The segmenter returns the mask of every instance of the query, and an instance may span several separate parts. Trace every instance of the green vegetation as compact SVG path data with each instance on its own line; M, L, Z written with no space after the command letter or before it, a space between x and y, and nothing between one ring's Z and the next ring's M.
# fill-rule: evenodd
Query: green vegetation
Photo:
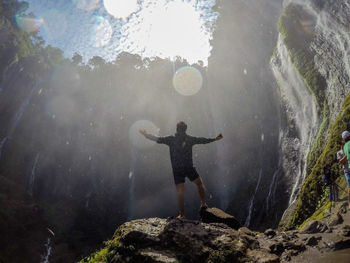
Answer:
M305 224L305 220L320 219L325 215L325 212L330 205L327 200L326 188L321 180L324 165L328 164L332 166L333 171L340 174L341 170L334 160L339 147L338 143L341 132L348 127L346 124L350 118L349 109L349 96L345 99L342 110L337 119L330 128L330 111L328 103L325 97L325 90L326 84L325 80L318 71L314 63L315 52L310 48L310 44L314 36L310 22L312 19L300 6L291 4L284 11L279 22L279 31L283 36L283 40L289 52L292 62L301 78L313 95L318 106L319 113L322 119L317 135L309 152L307 157L306 168L306 178L303 184L296 206L294 214L287 224L287 227L295 227ZM303 22L308 20L308 24ZM339 179L344 181L344 178Z
M337 118L330 129L329 136L326 146L317 160L316 164L313 168L311 173L305 180L302 187L294 215L290 223L290 227L302 225L304 221L312 215L315 217L321 216L320 214L327 206L327 192L323 182L322 182L321 178L323 174L323 167L326 165L330 165L333 172L339 175L338 182L341 186L345 186L345 177L341 174L343 174L342 168L338 164L336 160L336 154L339 149L339 143L341 132L348 128L348 124L350 121L350 94L345 99L343 103L342 109ZM319 212L315 211L320 208Z
M322 120L319 131L307 158L306 169L306 174L310 174L312 169L316 163L318 156L322 153L322 148L325 144L325 136L328 130L329 124L329 107L324 93L326 85L325 80L318 71L315 65L314 58L315 54L313 50L310 49L310 43L314 36L309 27L305 26L303 21L309 19L309 15L305 12L297 5L289 5L284 11L279 21L279 31L283 36L283 40L289 52L292 62L296 69L299 75L315 98Z
M0 39L1 37L0 46L0 72L5 73L11 65L17 62L21 59L29 56L35 53L37 47L32 43L31 37L34 36L27 33L21 30L17 27L13 21L14 16L18 12L24 12L28 6L25 2L19 3L14 0L10 1L2 1L0 4ZM1 82L1 76L0 79Z
M308 88L315 98L322 121L315 139L307 157L306 170L306 178L303 184L295 209L294 214L287 224L287 227L301 227L307 222L311 220L319 220L324 217L331 204L328 200L328 192L321 179L323 172L323 167L327 164L331 165L333 172L340 175L343 173L336 161L336 153L339 149L340 133L349 127L347 125L350 120L350 95L345 98L341 112L330 128L330 111L328 103L325 97L325 89L326 85L325 80L317 70L314 62L315 52L309 47L314 37L310 23L306 27L304 21L312 21L309 16L300 6L291 4L284 11L279 22L279 31L283 36L283 40L288 50L294 66ZM340 176L337 183L345 187L345 181L344 176Z
M323 219L329 210L332 204L331 202L327 201L325 201L323 205L317 210L316 211L313 215L303 222L298 228L300 230L304 225L310 221L314 220L318 220L318 221Z
M284 11L279 21L279 31L283 36L283 40L288 49L293 63L296 69L310 91L314 96L319 107L323 104L325 97L324 95L325 81L316 68L314 61L314 52L310 49L309 45L313 38L313 35L303 25L303 20L307 18L308 15L297 5L289 5Z
M211 253L210 254L207 263L217 263L234 262L241 263L245 262L249 262L249 259L244 257L244 253L241 251L239 249L238 251L236 246L232 246L231 248L224 251L216 250Z

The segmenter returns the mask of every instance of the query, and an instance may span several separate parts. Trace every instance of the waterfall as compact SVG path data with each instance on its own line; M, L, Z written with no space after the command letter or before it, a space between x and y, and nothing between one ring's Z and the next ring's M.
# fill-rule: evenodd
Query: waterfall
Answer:
M281 174L283 172L282 165L282 160L281 155L282 157L281 145L281 141L283 136L283 132L281 129L279 136L279 141L278 143L280 151L279 153L280 159L279 157L278 167L276 171L274 172L269 188L268 194L266 198L266 214L268 214L270 205L273 201L275 196L274 197L276 190L277 186L278 178Z
M20 107L11 121L10 127L8 131L6 136L1 140L0 145L0 159L1 157L3 148L8 139L12 139L11 138L16 128L21 120L24 113L27 108L32 97L35 91L41 82L39 79L38 81L36 81L28 95Z
M0 157L1 159L2 149L8 138L8 136L6 136L1 140L0 145Z
M247 217L244 225L247 227L249 227L251 219L253 207L254 207L254 202L256 194L259 188L262 176L262 167L259 172L259 175L257 184L253 195L249 203L248 215Z
M33 190L35 179L37 165L39 160L40 154L38 153L35 158L33 166L31 172L28 185L28 191L29 195L33 196Z
M130 183L129 190L129 206L128 217L128 221L132 220L134 215L134 204L135 200L134 196L135 192L135 176L134 172L136 161L136 153L134 148L131 153L130 169L129 176Z
M314 10L313 13L316 18L315 35L315 39L311 45L312 50L316 53L315 58L315 64L319 72L327 80L327 88L325 89L325 93L330 110L330 118L331 122L335 119L341 109L343 100L350 91L350 36L349 31L350 9L350 5L349 1L326 1L325 4L321 10ZM310 12L313 10L311 7Z
M283 157L282 164L283 170L288 181L291 190L290 194L289 205L296 200L299 188L305 177L306 171L306 160L308 152L316 135L319 125L319 121L316 104L315 100L296 70L292 62L287 49L283 42L283 37L280 33L278 40L276 51L276 56L272 58L271 63L272 70L279 87L281 96L285 110L288 125L280 143Z
M43 254L41 263L49 263L49 258L51 254L52 249L51 244L51 240L52 239L48 238L46 243L45 246L46 250L44 256Z

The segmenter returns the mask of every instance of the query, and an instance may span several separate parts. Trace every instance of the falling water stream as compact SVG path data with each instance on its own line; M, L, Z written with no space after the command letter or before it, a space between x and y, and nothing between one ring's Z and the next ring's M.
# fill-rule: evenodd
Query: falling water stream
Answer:
M253 195L249 202L248 216L247 217L244 225L248 227L250 224L252 213L253 210L255 197L260 185L261 180L263 172L262 173L262 169L260 169L259 174L258 181Z
M284 158L282 166L291 185L291 190L290 194L289 205L295 202L299 188L305 177L306 171L306 158L309 150L316 135L319 125L319 119L315 100L296 70L292 62L287 49L283 42L283 36L279 35L276 52L276 57L272 59L271 66L280 89L281 95L285 105L288 122L290 126L288 129L296 129L297 135L288 137L287 133L282 138L280 142Z
M42 259L41 263L49 263L49 258L51 254L52 249L51 244L51 238L48 238L46 243L45 244L45 249L46 249L45 253L42 257Z
M37 167L40 155L40 153L37 153L36 157L35 158L33 166L30 174L28 186L28 191L29 195L33 196L33 189L35 180L36 172Z
M10 127L5 137L1 139L0 146L0 159L2 154L3 148L5 144L12 136L19 123L20 122L25 111L26 110L33 95L35 90L36 90L41 82L41 80L37 80L33 86L31 90L26 98L16 113L11 122Z

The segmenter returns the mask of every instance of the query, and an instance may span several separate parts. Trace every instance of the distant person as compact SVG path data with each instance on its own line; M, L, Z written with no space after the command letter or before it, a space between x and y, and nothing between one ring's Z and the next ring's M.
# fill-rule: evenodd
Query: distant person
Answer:
M194 166L193 167L192 147L197 144L205 144L219 140L223 138L221 134L214 138L203 138L193 137L186 134L187 126L184 122L177 123L176 134L172 136L162 137L157 137L147 133L144 129L139 132L148 139L156 142L160 144L165 144L169 146L170 150L170 155L173 173L177 192L177 196L180 213L178 217L180 219L185 217L184 204L184 189L185 177L187 177L197 185L199 194L201 201L201 209L206 209L207 205L205 199L205 191L203 183Z
M336 182L335 184L336 177L332 171L330 165L326 165L324 168L324 175L322 179L329 188L329 201L332 202L332 201L334 202L338 201L338 188Z
M346 172L344 167L344 172L347 184L348 190L348 205L350 209L350 177L349 173L350 161L350 133L349 131L345 131L342 133L342 137L344 144L343 150L346 157L339 161L341 161L345 163L344 166L345 168L345 164L347 165L348 169Z

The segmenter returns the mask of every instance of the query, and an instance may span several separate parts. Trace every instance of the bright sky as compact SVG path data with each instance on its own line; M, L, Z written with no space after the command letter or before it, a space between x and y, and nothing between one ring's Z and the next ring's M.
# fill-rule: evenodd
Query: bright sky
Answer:
M30 11L37 15L37 20L16 19L19 25L25 30L33 30L42 24L39 32L49 45L58 47L64 50L66 56L71 57L76 51L84 57L85 61L94 56L98 55L109 61L114 60L117 55L123 51L151 58L158 56L162 58L174 58L178 56L185 59L191 64L200 61L207 66L207 60L210 55L211 49L210 41L218 14L212 10L216 0L92 0L74 0L70 1L40 0L27 0L30 6ZM36 23L31 25L27 23Z

